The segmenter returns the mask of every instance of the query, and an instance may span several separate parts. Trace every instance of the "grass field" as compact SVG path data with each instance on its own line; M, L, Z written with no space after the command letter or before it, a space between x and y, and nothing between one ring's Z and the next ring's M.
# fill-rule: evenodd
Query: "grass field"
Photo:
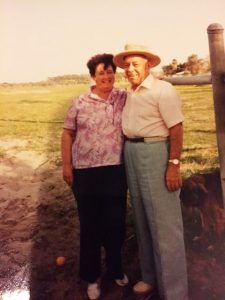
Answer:
M61 165L60 152L60 139L64 117L72 97L86 90L87 85L36 86L16 85L14 86L0 86L0 133L1 139L20 139L28 141L27 147L41 153L45 152L49 159L58 165ZM184 177L196 172L206 172L218 167L218 160L214 116L212 89L211 85L203 86L181 86L177 87L182 99L182 107L185 118L184 129L184 148L182 156L182 173ZM2 151L0 154L3 158L6 154Z

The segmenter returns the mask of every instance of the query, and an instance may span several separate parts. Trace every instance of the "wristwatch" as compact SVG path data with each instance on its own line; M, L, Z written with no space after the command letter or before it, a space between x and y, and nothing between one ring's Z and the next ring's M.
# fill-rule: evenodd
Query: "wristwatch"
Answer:
M169 162L175 165L179 165L180 161L179 159L169 159Z

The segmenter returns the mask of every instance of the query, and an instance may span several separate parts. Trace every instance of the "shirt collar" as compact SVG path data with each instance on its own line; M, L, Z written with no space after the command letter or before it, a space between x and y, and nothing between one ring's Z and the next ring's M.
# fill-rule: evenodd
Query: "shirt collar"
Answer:
M152 74L149 74L144 80L134 91L136 93L138 93L140 90L145 89L151 89L153 82L154 78Z
M92 92L92 90L95 85L92 85L89 90L88 92L88 96L93 99L97 101L103 102L106 103L110 103L110 104L114 103L116 97L114 97L116 89L114 87L112 90L110 94L109 95L108 99L106 100L103 99L96 94Z

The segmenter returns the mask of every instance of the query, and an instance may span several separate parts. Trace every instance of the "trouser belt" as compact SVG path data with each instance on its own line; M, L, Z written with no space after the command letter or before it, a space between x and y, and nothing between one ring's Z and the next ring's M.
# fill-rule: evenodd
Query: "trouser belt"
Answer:
M159 141L163 141L168 139L168 137L162 137L158 136L150 137L144 137L130 138L125 136L125 140L135 143L144 142Z

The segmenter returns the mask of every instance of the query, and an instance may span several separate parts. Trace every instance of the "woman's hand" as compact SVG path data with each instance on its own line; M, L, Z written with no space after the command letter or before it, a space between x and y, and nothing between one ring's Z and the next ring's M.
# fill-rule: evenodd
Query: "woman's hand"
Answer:
M69 166L64 166L63 169L63 178L66 183L71 187L72 187L73 179L73 177L72 166L68 165Z

